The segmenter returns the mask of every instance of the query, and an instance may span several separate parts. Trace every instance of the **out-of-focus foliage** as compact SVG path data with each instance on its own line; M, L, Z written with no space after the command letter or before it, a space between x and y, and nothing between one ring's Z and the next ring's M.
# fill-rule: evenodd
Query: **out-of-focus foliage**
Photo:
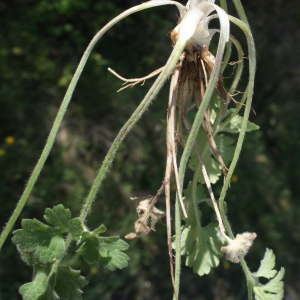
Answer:
M227 199L229 219L236 233L248 230L255 231L258 236L247 258L247 262L253 271L257 270L265 248L273 248L278 266L285 267L286 292L291 299L299 299L299 279L300 209L298 204L300 197L300 123L299 86L300 56L299 37L300 33L299 2L294 0L288 2L267 0L262 2L243 0L256 42L258 63L255 91L251 120L262 129L248 134ZM0 123L0 218L2 226L11 214L46 140L53 119L72 75L86 46L97 31L118 13L141 2L133 0L122 1L68 0L45 1L13 0L0 2ZM126 19L107 33L96 47L82 75L53 150L21 217L42 220L44 209L61 203L78 213L96 172L115 135L144 95L151 81L143 86L115 93L122 83L106 71L109 66L125 77L137 77L145 75L163 65L172 49L167 33L177 24L177 9L166 6L141 12ZM150 109L127 138L118 153L88 220L88 227L96 228L103 223L110 229L109 235L124 235L132 230L135 219L135 209L128 197L154 194L162 182L164 171L165 148L164 125L167 103L166 86ZM83 288L83 299L169 299L172 289L168 267L165 227L157 225L157 232L129 243L130 247L126 253L130 258L128 268L114 272L85 264L79 266L89 282L88 286ZM240 267L223 261L209 276L198 278L189 268L183 267L181 290L182 299L245 299L246 288L243 284ZM0 299L21 299L17 289L31 278L30 271L21 260L13 244L8 239L0 254ZM158 202L158 208L163 208L164 198ZM22 227L19 220L14 229ZM229 12L235 14L234 10L229 7Z

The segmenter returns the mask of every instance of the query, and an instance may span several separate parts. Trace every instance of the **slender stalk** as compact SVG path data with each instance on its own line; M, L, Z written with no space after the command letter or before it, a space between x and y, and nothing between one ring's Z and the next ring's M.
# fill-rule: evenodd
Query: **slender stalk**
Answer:
M224 208L224 200L229 184L232 175L237 163L241 150L244 138L251 109L252 95L253 97L254 79L256 66L255 47L253 38L251 32L249 28L246 24L239 20L235 18L230 16L230 21L234 23L242 29L247 39L248 46L249 64L249 82L247 94L247 101L240 132L236 148L232 162L228 171L228 173L221 191L219 202L219 206L223 221L226 228L227 232L231 238L234 238L229 222L228 222ZM252 294L253 286L251 281L250 272L243 258L241 261L241 265L246 276L248 292L248 300L252 300Z
M243 22L249 26L249 28L250 28L245 12L240 0L232 0L234 4L240 18Z
M236 38L231 35L230 34L230 39L235 46L237 50L238 54L238 66L236 71L235 76L229 89L227 93L231 95L235 91L240 80L243 68L243 54L244 56L243 50L240 44ZM220 124L221 121L224 116L222 114L222 110L219 110L219 111L213 125L213 135L215 135L225 126L230 122L233 117L237 115L243 104L246 99L248 86L245 91L241 101L240 102L237 106L234 112L224 121ZM227 102L229 102L231 97L227 96Z
M157 95L159 91L169 76L172 72L184 48L185 44L178 41L175 46L171 55L164 68L148 92L143 100L135 111L119 132L106 156L98 173L92 186L86 201L82 209L80 216L81 221L84 222L87 215L95 198L101 184L110 166L118 148L120 144L145 111L149 106L152 101Z
M157 6L170 4L175 5L180 8L184 8L182 5L174 1L151 1L134 7L127 10L112 20L97 33L91 41L83 55L72 79L59 109L44 148L40 157L30 177L23 193L14 211L4 229L0 237L0 251L8 235L14 225L24 206L48 157L53 145L61 123L71 99L75 88L88 58L95 45L106 31L121 20L129 15L144 9Z
M194 146L195 140L203 119L205 113L208 106L214 89L215 83L219 75L222 60L225 46L227 42L227 36L221 31L218 48L216 56L216 62L213 70L211 74L209 82L204 96L195 118L193 125L186 144L180 161L179 172L179 181L181 190L182 190L184 177L187 164L190 154ZM180 225L181 215L180 209L178 206L179 199L177 193L176 197L175 222L175 231L176 239L175 249L176 253L175 264L175 291L174 298L178 298L179 294L180 279L181 257L181 242L177 240L181 240L181 223Z
M227 1L225 0L220 0L220 7L226 12L228 12L227 5Z
M221 73L223 73L231 56L232 51L231 42L227 42L226 45L225 53L222 63L221 69Z

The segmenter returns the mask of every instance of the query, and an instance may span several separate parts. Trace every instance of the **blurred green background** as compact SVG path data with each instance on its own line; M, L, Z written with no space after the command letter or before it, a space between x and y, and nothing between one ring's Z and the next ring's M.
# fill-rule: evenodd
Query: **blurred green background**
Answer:
M300 2L296 0L243 1L256 43L258 64L251 121L259 125L261 130L248 134L227 198L229 219L235 232L254 231L258 236L247 258L250 269L256 271L267 247L275 251L278 270L282 266L286 269L285 284L285 300L300 299L300 210L299 206L300 186ZM11 214L42 150L56 113L72 75L87 45L97 31L120 12L141 2L134 0L99 1L93 0L12 0L0 2L0 219L2 228ZM124 20L109 31L95 48L82 75L52 151L33 191L15 227L19 229L21 218L35 218L42 220L45 208L62 203L76 216L111 143L121 127L141 100L153 81L116 93L122 83L106 70L109 66L125 77L141 77L164 65L172 48L167 33L175 27L178 15L175 7L165 6L137 13ZM150 108L124 142L102 187L87 224L92 229L104 223L108 229L108 234L124 236L133 230L133 223L136 218L135 207L128 197L155 193L163 180L165 160L165 136L164 121L166 113L168 88L167 84ZM162 300L171 298L172 290L168 262L165 226L157 225L157 232L131 242L127 253L131 259L128 268L111 272L97 265L91 266L79 260L73 264L90 282L84 289L83 299ZM220 266L207 276L200 277L184 266L182 270L181 299L216 299L246 299L246 287L241 267L222 260ZM30 281L32 270L20 260L17 250L10 240L11 234L0 252L0 299L21 299L18 289L21 284ZM241 39L246 51L245 40L237 29L233 28L233 33ZM157 205L161 209L165 208L163 196ZM229 4L229 13L236 15L234 8ZM240 86L245 86L246 76Z

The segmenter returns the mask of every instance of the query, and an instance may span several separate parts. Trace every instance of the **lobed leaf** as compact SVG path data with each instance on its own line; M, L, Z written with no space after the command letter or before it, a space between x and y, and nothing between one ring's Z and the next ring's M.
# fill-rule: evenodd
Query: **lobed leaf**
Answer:
M256 277L260 277L271 278L275 276L277 272L278 271L274 270L275 264L275 256L272 250L270 249L266 249L266 251L264 257L261 261L260 266L257 272L254 273Z
M82 292L80 288L81 288L87 284L88 282L84 277L79 275L80 271L77 271L72 269L68 267L59 267L57 270L55 286L55 291L60 298L61 299L66 300L70 299L71 300L79 300L83 298L81 296Z
M61 267L53 268L53 264L48 264L44 265L35 265L34 268L35 271L33 281L25 284L20 287L19 292L23 296L23 300L60 300L81 300L82 291L79 289L87 284L85 278L79 275L80 272L67 267Z
M20 229L13 232L14 236L12 239L13 243L16 244L17 248L20 252L23 257L23 260L28 263L47 263L51 262L56 259L59 259L63 257L65 253L65 243L64 239L59 231L54 228L44 224L36 219L31 220L25 219L22 222L22 227L25 229ZM27 254L33 252L32 255Z
M87 262L91 264L100 262L99 243L98 237L91 234L90 235L85 241L77 251L79 254L83 255L83 259Z
M71 213L69 209L65 209L63 205L59 203L59 205L53 207L53 209L47 208L46 207L44 218L49 224L53 225L58 229L59 229L63 232L67 231L68 227L68 224L71 219Z
M230 133L239 133L241 129L241 125L242 123L243 117L239 115L237 115L233 117L228 124L221 129L221 131L224 131ZM247 123L246 132L249 132L260 129L259 128L259 126L249 121ZM226 119L227 118L231 116L231 115L234 111L234 109L229 109L227 113Z
M284 284L282 280L284 276L285 270L284 272L284 268L281 268L277 275L266 284L264 285L255 286L254 289L255 299L258 300L282 300L284 295Z
M110 270L121 269L127 266L129 258L126 254L122 252L128 249L128 244L122 240L118 236L108 237L101 237L94 233L101 231L96 229L93 233L84 233L82 236L82 241L84 241L80 248L76 251L80 254L83 255L83 259L89 263L94 263L100 261L103 266ZM101 228L104 229L104 227Z
M73 239L76 240L80 240L83 230L81 222L79 218L72 218L68 223L68 230L71 234Z
M52 299L56 299L53 297L51 297L52 292L51 291L53 286L53 282L51 274L51 265L47 264L49 265L35 265L35 269L33 281L25 284L20 287L19 291L23 298L23 300Z
M217 134L214 138L219 152L227 166L232 159L234 154L235 149L233 145L234 141L232 138L223 134ZM209 178L210 182L214 184L217 182L222 173L220 164L214 157L213 151L209 147L209 151L206 152L203 157L202 156ZM203 149L204 146L207 141L206 135L203 130L200 130L197 137L197 142L199 149ZM197 156L195 150L191 155L188 166L193 170L195 170L197 165L200 163ZM205 182L202 172L199 177L199 181L201 184L205 184Z
M120 251L124 251L128 249L128 244L124 241L120 239L117 237L111 237L107 238L103 237L99 237L100 243L100 247L99 251L101 256L101 262L103 266L110 270L115 270L116 268L121 269L127 267L129 258L125 253L124 253ZM118 240L115 239L118 238Z
M186 265L192 267L194 272L199 274L201 276L210 272L212 267L218 266L220 257L222 256L221 249L222 244L218 237L217 224L211 223L204 227L200 226L200 220L195 219L200 215L195 213L192 203L191 194L191 183L184 192L185 194L185 201L187 201L188 218L185 225L182 227L181 244L181 255L186 255ZM197 185L197 202L201 202L201 197L205 198L205 194L201 185Z
M255 296L255 300L279 300L283 299L284 291L284 284L282 280L285 272L283 267L278 272L274 270L275 264L275 256L272 250L266 249L264 257L261 261L260 267L257 272L251 274L255 279L256 284L253 289ZM270 279L269 282L263 285L259 283L259 277L262 277Z

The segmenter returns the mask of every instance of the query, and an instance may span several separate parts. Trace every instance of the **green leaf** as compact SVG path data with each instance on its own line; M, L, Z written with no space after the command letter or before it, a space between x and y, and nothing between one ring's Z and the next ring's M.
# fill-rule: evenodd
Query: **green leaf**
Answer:
M22 222L22 227L25 229L20 229L13 232L14 236L12 240L17 246L17 248L23 256L24 260L29 263L28 254L26 257L26 253L33 252L30 262L33 263L33 262L38 263L38 262L45 263L51 262L56 259L59 259L63 257L65 253L65 242L60 232L54 228L44 224L39 221L35 219L31 220L25 219Z
M255 273L254 273L256 277L260 277L271 278L275 276L277 272L276 270L273 270L275 266L275 256L272 250L270 249L266 249L266 251L264 257L261 261L260 266L257 272Z
M79 289L87 284L85 278L79 275L79 271L75 271L70 268L66 267L61 267L53 268L53 264L48 264L44 265L35 265L34 268L35 271L33 281L25 284L20 287L19 292L23 296L23 300L60 300L77 300L81 299L81 293L83 292ZM55 268L55 271L51 270Z
M53 209L47 208L46 207L44 218L48 223L55 226L56 228L61 230L62 232L67 231L68 225L68 223L71 219L71 213L69 209L65 209L63 205L59 203L59 205L53 207Z
M83 259L87 262L91 264L100 262L99 243L98 237L91 234L90 233L88 238L85 234L86 241L85 239L85 241L77 251L79 254L83 255Z
M68 299L73 300L79 300L83 298L81 296L82 292L80 288L81 288L87 284L88 282L84 277L79 275L80 271L75 271L68 267L59 267L57 270L55 286L55 291L61 299L68 300Z
M71 234L73 239L76 240L80 240L83 230L81 222L79 218L74 218L68 222L68 230Z
M242 123L243 117L239 115L237 115L233 117L228 124L221 129L221 131L224 131L230 133L239 133L241 129L241 125ZM249 121L247 123L246 132L254 131L259 129L259 126ZM229 118L234 111L234 109L229 109L231 110L228 110L226 118Z
M275 264L275 256L272 250L266 249L264 257L261 261L260 267L259 267L258 271L252 274L255 284L254 288L255 300L279 300L283 299L284 291L284 284L282 280L284 276L284 268L281 268L278 273L274 270ZM270 279L269 282L263 285L259 283L259 278L262 277Z
M106 228L103 224L92 232L95 234L100 234L105 232L106 230Z
M223 255L220 249L221 249L222 244L219 240L217 234L217 228L216 224L211 223L204 227L201 227L200 220L196 220L200 213L195 213L193 208L191 194L192 196L192 186L190 182L188 188L184 191L185 197L185 201L187 201L188 218L185 225L182 226L181 247L181 255L186 255L186 265L192 267L194 272L199 274L201 276L210 272L212 267L218 266L219 262L219 257ZM205 199L205 194L201 185L197 185L197 203L202 201L198 199L200 194Z
M215 138L216 145L217 143L218 150L224 161L224 163L228 166L230 161L232 160L235 150L235 146L233 146L234 142L234 140L230 137L223 134L217 134Z
M35 268L34 277L33 281L25 284L20 287L19 291L23 298L23 300L49 299L53 299L54 298L47 297L50 293L51 295L51 285L53 284L53 280L51 280L51 265L47 264L49 265L35 265ZM50 291L49 293L49 289L50 287Z
M219 152L223 159L225 164L228 165L232 158L234 154L235 148L233 145L234 141L233 139L223 134L219 134L215 136L215 141ZM214 158L214 154L212 150L209 145L209 151L205 153L204 157L202 157L211 183L216 183L221 175L222 174L221 167L218 161ZM198 157L195 151L193 151L190 158L188 166L193 170L195 170L197 165L200 164ZM206 142L208 143L207 139L202 129L201 129L197 137L197 141L199 149L203 149L203 147ZM205 182L202 172L198 181L202 184L206 183Z
M284 295L284 284L282 280L284 276L284 268L281 268L277 275L266 284L265 285L261 285L254 287L254 291L255 297L256 300L282 300Z
M122 240L118 236L108 237L99 237L95 232L99 232L105 228L101 226L92 233L85 232L82 236L82 241L84 241L80 248L76 251L80 254L83 255L83 259L89 263L94 263L100 261L103 266L110 270L113 270L117 268L121 269L127 266L129 258L126 254L122 252L128 249L128 244Z
M124 241L120 239L118 238L120 237L109 237L107 238L103 237L99 237L100 243L100 247L99 251L101 256L101 262L103 266L110 270L115 270L116 268L121 269L127 267L129 258L125 253L124 253L120 251L124 251L128 249L128 244Z

